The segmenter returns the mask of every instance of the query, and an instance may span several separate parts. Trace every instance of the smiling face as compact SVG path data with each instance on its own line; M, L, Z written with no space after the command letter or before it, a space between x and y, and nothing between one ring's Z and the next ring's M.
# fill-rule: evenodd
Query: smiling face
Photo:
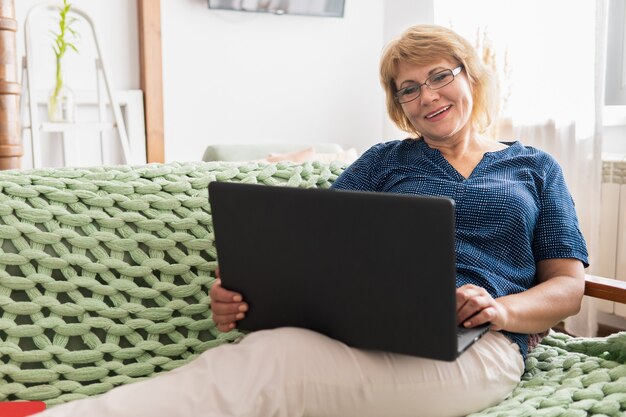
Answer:
M432 90L425 85L421 87L421 94L417 99L401 105L403 111L416 131L420 133L426 142L439 143L443 141L458 140L469 138L472 130L471 121L473 106L473 100L470 85L464 70L462 70L451 83L439 89ZM397 73L394 79L396 91L411 85L424 83L429 77L441 71L458 67L459 63L443 59L427 65L419 65L403 61L397 63Z

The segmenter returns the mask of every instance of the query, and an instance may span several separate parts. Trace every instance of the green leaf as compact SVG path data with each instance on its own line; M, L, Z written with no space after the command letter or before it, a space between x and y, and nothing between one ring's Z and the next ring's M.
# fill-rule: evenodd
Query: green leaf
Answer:
M59 32L57 33L50 31L54 37L53 45L52 45L58 64L69 48L78 53L77 47L72 43L67 41L66 36L69 32L74 39L79 39L79 33L70 26L79 20L75 16L69 15L71 5L68 0L63 0L63 5L58 7L57 6L59 19L58 24Z

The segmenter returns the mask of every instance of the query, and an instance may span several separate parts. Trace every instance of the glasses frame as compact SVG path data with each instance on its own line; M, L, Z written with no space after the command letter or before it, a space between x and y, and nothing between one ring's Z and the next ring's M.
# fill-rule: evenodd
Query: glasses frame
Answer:
M433 74L426 79L424 83L417 85L418 90L417 95L413 98L409 100L405 101L401 101L400 93L404 90L409 87L405 87L401 89L394 94L395 101L399 104L405 104L413 101L421 97L421 90L423 86L427 86L431 90L437 90L442 88L448 85L453 82L457 75L462 71L464 67L462 64L452 69L446 69ZM434 88L430 84L430 80L435 77L447 72L450 72L452 76L452 80L444 85ZM413 85L409 86L412 87L416 87Z

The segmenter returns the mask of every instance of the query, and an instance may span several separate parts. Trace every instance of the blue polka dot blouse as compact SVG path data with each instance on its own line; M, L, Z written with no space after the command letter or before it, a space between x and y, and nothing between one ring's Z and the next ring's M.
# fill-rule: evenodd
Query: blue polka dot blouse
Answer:
M378 144L369 149L334 182L333 187L339 189L388 192L448 197L455 201L457 287L470 283L483 287L495 298L524 291L535 284L536 263L540 260L554 258L577 258L588 267L588 258L585 241L580 231L573 201L565 183L560 166L549 154L531 147L524 146L519 142L507 143L507 149L486 153L469 177L465 178L451 166L438 150L432 149L421 139L408 139ZM528 348L528 335L502 332L520 346L521 353L525 358Z

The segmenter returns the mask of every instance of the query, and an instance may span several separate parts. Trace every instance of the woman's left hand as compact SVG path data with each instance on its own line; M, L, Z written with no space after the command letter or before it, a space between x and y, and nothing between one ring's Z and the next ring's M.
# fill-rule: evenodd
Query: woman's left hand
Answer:
M456 289L457 323L465 327L475 327L484 323L491 323L491 330L501 330L506 328L508 314L506 308L491 296L484 288L471 284L467 284Z

